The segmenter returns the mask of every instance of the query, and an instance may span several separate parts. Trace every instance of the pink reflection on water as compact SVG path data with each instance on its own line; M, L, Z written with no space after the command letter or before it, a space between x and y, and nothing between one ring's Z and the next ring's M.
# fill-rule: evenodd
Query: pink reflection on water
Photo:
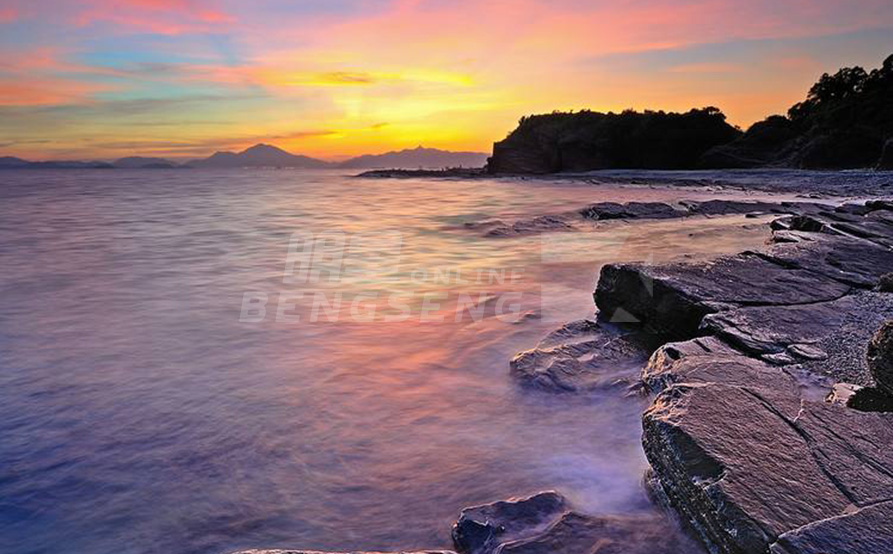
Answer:
M0 482L0 496L13 499L22 515L2 538L19 549L41 550L64 543L81 553L107 552L126 544L146 545L145 551L218 551L257 546L339 550L449 547L448 527L463 506L548 489L561 489L585 511L619 513L651 510L640 484L645 465L639 442L642 401L609 390L575 398L521 390L509 379L507 361L564 322L593 314L591 294L599 267L606 262L708 256L760 246L767 234L758 220L727 218L603 225L593 233L492 240L455 230L464 222L496 217L507 219L573 209L596 201L667 200L718 196L717 192L515 181L364 181L328 172L123 172L9 173L0 206L0 286L9 301L0 306L4 455L14 469L14 479ZM399 264L379 255L359 256L359 272L321 288L328 293L412 294L413 315L427 292L447 297L432 313L444 321L331 321L285 323L268 316L255 324L238 321L245 292L263 292L273 304L280 295L304 289L282 281L290 237L298 230L378 237L396 229L403 235ZM452 269L466 275L492 270L518 270L522 277L507 284L412 279L416 270ZM482 316L454 321L460 296L478 299L486 294ZM498 298L520 292L517 314L503 320L495 316Z

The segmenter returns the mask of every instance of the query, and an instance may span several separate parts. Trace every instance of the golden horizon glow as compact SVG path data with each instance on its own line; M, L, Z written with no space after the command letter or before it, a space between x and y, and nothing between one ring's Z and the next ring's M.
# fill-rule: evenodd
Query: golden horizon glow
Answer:
M820 74L844 65L876 66L888 53L893 14L885 0L867 0L856 10L841 0L792 1L674 0L615 2L592 0L472 2L468 0L358 0L237 2L233 0L48 0L41 3L6 0L0 12L0 154L33 159L107 159L136 154L186 160L267 141L295 153L330 159L424 146L484 153L511 130L522 115L560 110L687 109L712 105L722 109L732 123L744 127L799 100Z

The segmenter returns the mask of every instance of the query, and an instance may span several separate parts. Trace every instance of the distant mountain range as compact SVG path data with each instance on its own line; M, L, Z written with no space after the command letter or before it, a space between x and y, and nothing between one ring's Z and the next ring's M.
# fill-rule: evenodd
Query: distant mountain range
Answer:
M277 147L265 144L257 144L239 153L227 152L217 152L206 159L193 161L186 164L192 167L207 168L271 167L310 168L325 168L331 165L324 161L305 156L291 154Z
M482 167L487 163L488 154L475 152L453 152L420 147L376 155L365 155L353 158L340 163L338 167L354 169L402 169L434 169L464 167Z
M307 156L292 154L272 145L258 144L240 152L217 152L209 157L180 164L163 158L134 156L122 158L112 162L96 161L30 161L14 157L0 157L0 169L117 169L228 168L265 167L319 169L375 169L379 168L398 169L437 169L451 167L483 167L489 154L472 152L454 152L421 147L375 155L364 155L336 163L328 162Z

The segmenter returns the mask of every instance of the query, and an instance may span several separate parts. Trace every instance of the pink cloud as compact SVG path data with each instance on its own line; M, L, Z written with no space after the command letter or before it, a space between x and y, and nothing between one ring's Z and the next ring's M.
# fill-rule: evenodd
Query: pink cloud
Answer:
M95 0L83 3L83 8L76 12L73 19L76 24L83 25L94 23L105 23L125 29L172 35L220 30L224 26L234 24L237 20L233 15L217 9L202 0L135 0L113 1Z

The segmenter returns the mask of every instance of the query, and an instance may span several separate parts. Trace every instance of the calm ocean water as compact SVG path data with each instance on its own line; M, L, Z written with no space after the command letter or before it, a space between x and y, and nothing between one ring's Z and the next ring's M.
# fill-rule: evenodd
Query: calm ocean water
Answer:
M620 389L576 397L521 390L508 378L508 360L565 321L592 315L591 293L599 265L608 261L707 256L759 245L767 234L757 221L738 217L604 226L594 233L489 240L462 228L462 223L498 217L505 220L580 207L590 202L721 197L718 191L592 185L542 181L357 180L333 171L136 171L0 172L0 552L11 554L63 552L90 554L225 552L244 547L292 547L333 550L449 547L449 526L463 506L555 488L591 513L627 513L651 510L640 483L646 466L639 442L642 399L626 398ZM346 238L341 276L315 285L285 280L293 234ZM408 318L365 320L370 302L312 321L312 297L295 295L308 287L325 289L326 299L401 296L408 307ZM493 305L513 293L509 317L455 318L462 294ZM264 317L245 318L242 310L246 292L267 298ZM513 281L471 278L515 271ZM425 306L426 293L444 300Z

